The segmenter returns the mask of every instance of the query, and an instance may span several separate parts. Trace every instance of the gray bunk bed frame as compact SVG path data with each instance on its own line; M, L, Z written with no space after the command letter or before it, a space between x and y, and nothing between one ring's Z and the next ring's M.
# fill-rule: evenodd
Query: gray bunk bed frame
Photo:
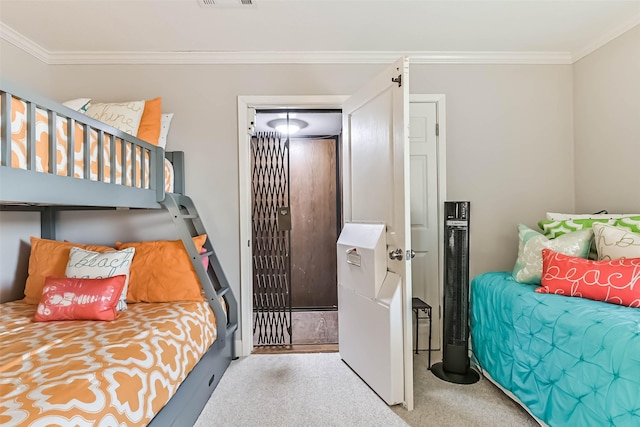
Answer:
M0 211L40 211L41 238L55 239L57 212L68 210L99 210L123 208L156 210L165 209L170 215L184 244L216 320L217 339L184 380L167 404L154 416L149 425L155 427L193 425L232 360L236 358L234 346L238 317L237 302L209 238L204 243L205 253L199 254L191 237L206 233L203 223L192 200L184 194L184 152L165 152L160 148L60 104L11 88L5 82L0 89L0 105L2 116L0 138ZM89 130L97 132L98 152L98 180L73 178L75 143L67 145L68 168L64 175L57 175L55 159L56 143L55 125L58 116L67 119L67 141L74 141L75 123L83 129L84 176L89 176L88 148L90 143ZM149 188L136 188L115 183L116 140L122 141L120 153L124 159L125 145L149 155ZM11 120L12 96L26 102L27 126L27 170L16 168L11 166ZM35 168L36 148L35 120L37 108L47 111L49 128L49 173L37 172ZM174 169L174 193L164 193L164 156L172 162ZM103 153L105 144L111 144L111 165L110 182L105 182ZM136 163L135 156L131 155L132 183L136 183L136 175L140 174L141 182L145 181L145 169ZM126 161L121 161L122 176L125 177ZM208 257L209 263L206 269L202 262L202 257ZM226 312L219 301L220 296L225 299Z

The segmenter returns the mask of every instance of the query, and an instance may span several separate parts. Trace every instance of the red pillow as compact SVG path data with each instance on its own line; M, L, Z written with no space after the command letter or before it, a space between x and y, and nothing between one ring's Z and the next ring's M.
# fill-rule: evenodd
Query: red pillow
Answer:
M98 279L81 278L47 277L44 284L42 296L36 311L34 320L38 322L62 320L114 320L116 317L118 301L126 280L125 274L111 277Z
M550 293L562 295L579 297L633 307L640 307L640 258L596 261L566 255L547 249L542 249L543 269L541 286L534 290L540 293Z

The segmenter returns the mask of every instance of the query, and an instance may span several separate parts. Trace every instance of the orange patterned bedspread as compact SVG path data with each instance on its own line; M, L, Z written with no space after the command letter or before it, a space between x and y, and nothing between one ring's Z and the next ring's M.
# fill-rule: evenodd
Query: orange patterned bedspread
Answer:
M118 138L114 140L115 155L111 157L111 149L108 138L105 134L102 157L104 162L103 172L104 182L111 183L112 157L114 157L114 165L115 183L140 188L149 188L149 155L138 147L132 148L131 144L125 144L123 153L122 141ZM35 108L35 162L34 169L39 172L52 173L59 175L67 175L70 161L68 150L68 135L69 131L68 118L61 116L56 116L56 151L55 172L50 166L49 157L49 117L46 110ZM28 119L26 102L12 96L11 103L11 166L15 168L29 169L27 145ZM98 161L98 133L93 129L88 130L90 152L89 165L89 174L85 173L84 146L83 142L85 131L84 126L76 122L73 127L73 160L72 175L76 178L87 179L95 181L99 180ZM168 160L164 158L164 184L166 192L173 192L173 167ZM135 184L132 164L135 158ZM123 158L125 167L123 172ZM142 179L144 169L144 183Z
M0 305L0 426L136 426L148 424L175 392L180 384L216 338L215 321L213 314L206 302L188 302L132 304L112 322L96 321L73 321L38 323L32 321L36 306L17 301Z

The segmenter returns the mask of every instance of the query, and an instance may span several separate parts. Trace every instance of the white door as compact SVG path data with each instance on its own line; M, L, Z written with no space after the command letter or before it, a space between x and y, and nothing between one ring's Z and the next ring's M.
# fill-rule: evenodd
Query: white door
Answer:
M402 281L402 323L403 331L404 405L409 411L413 409L412 317L411 302L411 262L406 256L411 247L409 188L409 144L408 139L409 117L409 64L407 58L401 58L343 103L343 204L345 221L383 222L387 227L387 254L395 250L402 255L400 260L387 258L387 270L398 274Z
M438 160L436 127L437 123L437 109L435 102L422 102L410 101L410 146L411 228L411 243L416 257L412 260L412 295L424 301L432 307L431 341L433 350L439 349L440 337L440 310L439 261L438 254L441 243L439 238L438 197ZM427 349L429 342L429 320L420 320L418 342L420 350ZM425 317L424 313L420 313L420 317Z

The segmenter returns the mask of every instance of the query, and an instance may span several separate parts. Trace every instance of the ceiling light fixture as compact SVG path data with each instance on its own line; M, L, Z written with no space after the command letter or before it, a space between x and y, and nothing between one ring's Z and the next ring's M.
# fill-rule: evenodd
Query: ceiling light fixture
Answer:
M268 122L267 125L272 128L283 134L288 135L292 135L304 128L308 126L308 123L302 120L298 119L288 118L290 119L283 118L275 119Z

